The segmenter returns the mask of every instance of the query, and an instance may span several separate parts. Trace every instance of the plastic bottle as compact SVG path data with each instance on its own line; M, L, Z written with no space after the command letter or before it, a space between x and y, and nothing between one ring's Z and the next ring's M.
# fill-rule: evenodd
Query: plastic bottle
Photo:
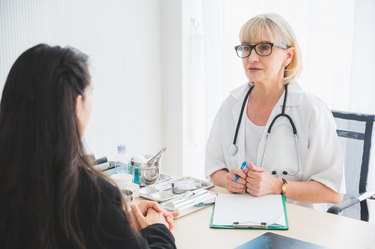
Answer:
M126 152L126 147L124 144L120 144L118 145L117 146L117 154L115 162L115 169L116 173L125 173L129 174L129 170L130 160Z

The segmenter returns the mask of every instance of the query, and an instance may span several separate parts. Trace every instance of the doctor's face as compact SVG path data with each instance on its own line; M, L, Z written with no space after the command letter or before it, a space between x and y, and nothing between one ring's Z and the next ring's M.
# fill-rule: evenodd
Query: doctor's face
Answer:
M285 44L276 40L272 40L270 35L264 35L261 40L255 43L251 44L241 44L244 45L251 45L248 47L244 46L245 51L243 52L243 56L250 54L248 57L242 59L244 70L246 75L250 82L252 82L255 84L271 84L276 82L281 84L284 74L284 69L290 62L293 56L293 48L287 48Z

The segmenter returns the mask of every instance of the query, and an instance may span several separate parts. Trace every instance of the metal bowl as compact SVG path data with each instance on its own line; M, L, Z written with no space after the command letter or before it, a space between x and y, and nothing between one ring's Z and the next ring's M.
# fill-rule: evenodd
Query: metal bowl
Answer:
M160 173L160 160L155 161L151 163L134 161L134 157L131 160L131 171L134 176L134 179L135 183L138 176L139 181L139 185L142 186L149 185L154 183L159 179ZM151 155L146 155L144 156L147 161L153 156Z
M146 185L154 183L157 181L160 175L159 169L159 165L157 164L151 165L147 164L140 170L141 176L140 178L142 183L143 181Z

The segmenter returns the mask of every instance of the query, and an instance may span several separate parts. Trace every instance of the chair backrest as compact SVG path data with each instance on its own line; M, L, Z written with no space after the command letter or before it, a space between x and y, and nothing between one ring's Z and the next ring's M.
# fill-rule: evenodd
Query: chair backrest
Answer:
M372 135L375 115L371 115L336 111L331 111L335 119L337 127L337 133L342 144L345 157L345 172L346 194L356 196L360 193L366 192L367 182L368 176L370 155ZM342 212L344 216L360 219L364 221L369 221L369 216L367 202L364 201L359 204L349 207Z

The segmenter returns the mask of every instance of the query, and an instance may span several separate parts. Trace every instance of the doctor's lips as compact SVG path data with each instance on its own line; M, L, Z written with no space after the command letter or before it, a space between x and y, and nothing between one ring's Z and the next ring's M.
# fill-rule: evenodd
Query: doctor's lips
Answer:
M255 67L249 67L248 70L251 71L259 71L263 69L256 67Z

